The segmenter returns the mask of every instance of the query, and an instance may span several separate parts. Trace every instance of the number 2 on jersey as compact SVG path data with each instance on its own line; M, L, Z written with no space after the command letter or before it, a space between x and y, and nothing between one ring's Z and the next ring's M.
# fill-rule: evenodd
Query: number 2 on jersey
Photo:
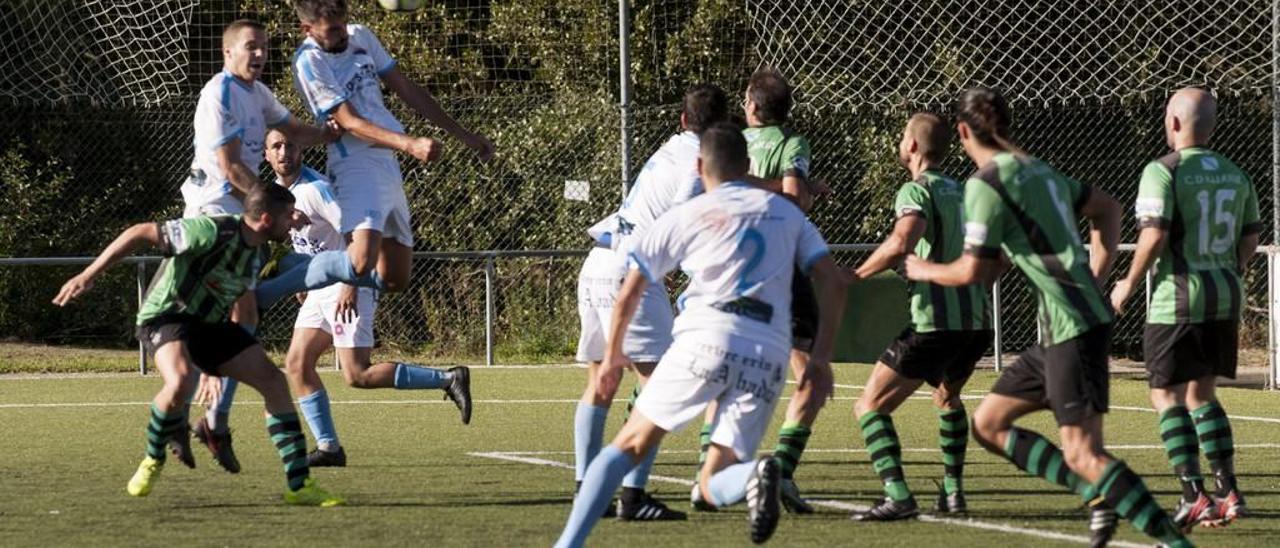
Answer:
M749 280L749 276L760 264L764 256L766 245L763 235L753 228L744 228L738 237L738 251L742 252L744 248L749 245L753 246L752 253L740 275L737 288L740 295L744 295L750 292L758 282Z

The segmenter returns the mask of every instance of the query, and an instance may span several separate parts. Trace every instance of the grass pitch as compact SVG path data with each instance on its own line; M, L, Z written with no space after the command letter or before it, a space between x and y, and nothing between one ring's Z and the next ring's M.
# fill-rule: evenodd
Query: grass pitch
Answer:
M570 509L572 490L572 415L585 373L576 367L473 368L473 390L477 401L472 425L461 426L455 409L435 391L361 391L344 387L336 375L326 374L339 433L350 459L347 469L315 469L319 484L347 497L350 506L332 509L291 508L279 501L284 484L280 463L266 436L258 395L243 389L231 421L244 472L234 476L218 470L202 447L197 447L198 468L190 471L171 459L152 495L140 500L125 495L124 486L142 456L148 402L160 381L135 375L55 376L0 376L0 417L4 454L0 462L0 546L94 545L271 545L275 546L500 545L548 546L555 540ZM864 524L848 521L846 508L879 498L879 484L862 449L850 408L870 367L838 364L836 397L819 420L796 478L807 498L821 500L816 516L784 516L772 545L955 546L1079 545L1087 533L1086 516L1075 496L1021 472L970 443L966 485L971 512L965 520ZM1254 516L1223 530L1198 530L1191 538L1203 546L1266 546L1280 540L1280 394L1225 388L1220 396L1233 420L1238 474ZM1142 381L1115 379L1112 384L1113 410L1107 421L1107 444L1144 476L1166 509L1174 504L1179 488L1168 470ZM688 522L637 524L602 520L589 542L599 546L728 546L749 544L742 506L715 513L692 514ZM936 446L936 417L927 398L912 399L894 416L905 447L907 479L922 504L931 504L942 468ZM666 502L684 509L696 460L696 426L664 443L650 486ZM977 374L965 393L971 410L996 376L989 372ZM1118 542L1152 544L1124 524ZM1023 424L1048 433L1052 419L1045 413ZM623 404L619 401L610 415L609 436L620 426ZM771 430L761 448L772 449L777 433Z

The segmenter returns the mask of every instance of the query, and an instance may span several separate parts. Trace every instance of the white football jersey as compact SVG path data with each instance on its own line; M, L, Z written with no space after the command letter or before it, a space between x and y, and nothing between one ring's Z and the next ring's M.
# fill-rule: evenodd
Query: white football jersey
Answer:
M295 208L305 214L310 220L310 224L300 229L294 229L290 231L292 246L297 253L312 255L325 251L343 250L346 246L344 237L339 231L341 215L330 184L323 175L304 165L299 175L290 189L296 199Z
M699 156L699 138L694 132L686 131L672 137L652 155L641 170L618 211L591 227L588 232L596 241L609 244L624 257L630 250L631 244L650 227L666 212L703 192L703 186L697 170L697 160ZM611 234L606 240L602 238L605 233Z
M403 126L384 105L380 76L393 68L396 64L373 33L367 28L358 24L348 24L349 41L346 49L339 53L327 53L309 36L296 52L292 63L297 86L308 107L319 121L324 122L341 103L348 102L365 119L387 130L404 133ZM393 151L376 147L351 133L344 133L340 139L328 145L330 173L340 163L369 156L394 157Z
M634 244L629 256L630 267L641 271L651 283L662 283L666 273L680 266L689 278L689 286L677 300L681 312L676 318L673 332L678 339L684 332L707 329L755 338L789 348L791 337L790 311L793 264L799 264L806 273L815 262L828 254L828 247L814 225L806 220L804 213L784 196L744 183L734 182L724 184L677 207L662 217Z
M199 96L194 119L194 158L192 164L192 176L184 184L183 195L189 205L208 203L232 192L232 186L218 163L216 150L237 137L240 141L239 160L253 173L257 174L264 159L264 142L268 127L286 122L291 114L262 82L246 83L224 70L212 78L203 88Z

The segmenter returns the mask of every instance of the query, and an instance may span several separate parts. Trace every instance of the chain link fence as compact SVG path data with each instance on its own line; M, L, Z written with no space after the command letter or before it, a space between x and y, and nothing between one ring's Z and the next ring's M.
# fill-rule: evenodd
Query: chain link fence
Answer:
M430 3L413 13L384 13L373 1L351 0L353 19L373 28L408 76L426 85L461 122L494 139L499 159L485 164L447 136L443 160L429 164L402 160L420 251L583 249L585 228L619 204L621 146L628 147L632 174L678 126L679 100L688 84L711 81L739 97L752 70L763 65L779 67L799 93L791 124L813 144L813 175L828 182L836 194L816 207L813 218L831 243L877 243L892 225L892 195L907 176L895 159L901 124L917 109L948 115L956 93L974 83L1000 87L1014 103L1015 137L1027 150L1072 176L1132 204L1143 164L1165 153L1161 109L1169 91L1183 85L1209 85L1219 97L1221 120L1214 147L1240 165L1256 182L1264 220L1273 216L1272 1L1209 3L1192 0L1074 3L1039 0L938 0L904 3L851 0L636 0L629 3L632 100L620 113L618 3L610 0L460 0ZM305 117L288 65L300 36L291 6L284 0L182 1L11 0L0 4L0 38L12 46L0 69L0 138L0 257L91 255L129 223L175 216L181 211L178 187L191 159L191 119L198 90L221 67L220 32L227 23L242 16L263 20L269 29L271 53L264 80L294 113ZM415 263L412 291L383 297L377 328L381 341L421 352L472 359L485 349L485 261L479 259L429 258ZM569 257L497 258L493 263L495 341L503 355L564 359L576 342L575 281L579 258ZM0 330L21 340L128 345L131 332L132 272L110 277L75 311L54 310L45 304L69 269L0 268ZM1019 276L1004 279L1005 346L1015 351L1036 342L1033 298ZM1266 325L1265 266L1250 270L1246 325ZM285 345L296 305L285 302L271 309L262 323L266 340ZM1130 314L1116 329L1116 352L1133 355L1140 349L1141 314ZM441 136L395 98L388 101L410 132ZM943 168L960 177L974 168L956 149ZM323 168L323 150L312 149L304 160ZM1247 342L1265 344L1265 332L1246 329ZM1135 226L1127 218L1122 241L1135 241ZM619 127L626 119L628 139L619 144ZM1270 222L1261 241L1275 242Z

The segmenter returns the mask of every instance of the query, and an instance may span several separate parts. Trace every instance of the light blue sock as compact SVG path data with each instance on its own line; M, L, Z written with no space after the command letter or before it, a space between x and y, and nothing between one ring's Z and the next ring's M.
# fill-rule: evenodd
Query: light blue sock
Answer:
M299 405L316 442L318 447L324 447L334 452L339 445L336 431L331 414L329 398L325 390L320 390L299 398Z
M280 299L299 292L321 288L340 282L365 287L372 287L380 290L384 288L381 277L374 270L364 276L357 276L353 265L346 251L325 251L309 257L292 258L288 261L293 266L271 279L260 283L255 292L259 308L266 308Z
M601 448L608 411L608 407L601 407L579 401L575 412L574 429L575 481L582 481L587 467L599 452Z
M555 544L556 548L577 548L583 546L586 538L603 513L619 486L624 475L635 465L630 457L617 448L611 445L602 449L588 467L584 476L582 486L574 502L573 508L562 534Z
M754 461L732 465L713 475L708 483L708 490L711 497L710 502L719 509L741 502L746 496L747 486L756 464Z
M647 483L650 473L658 452L658 448L656 445L642 461L638 464L624 477L622 485L623 487L639 489L643 490Z
M430 389L441 388L448 385L452 379L452 374L442 370L404 363L396 363L394 385L395 389Z

